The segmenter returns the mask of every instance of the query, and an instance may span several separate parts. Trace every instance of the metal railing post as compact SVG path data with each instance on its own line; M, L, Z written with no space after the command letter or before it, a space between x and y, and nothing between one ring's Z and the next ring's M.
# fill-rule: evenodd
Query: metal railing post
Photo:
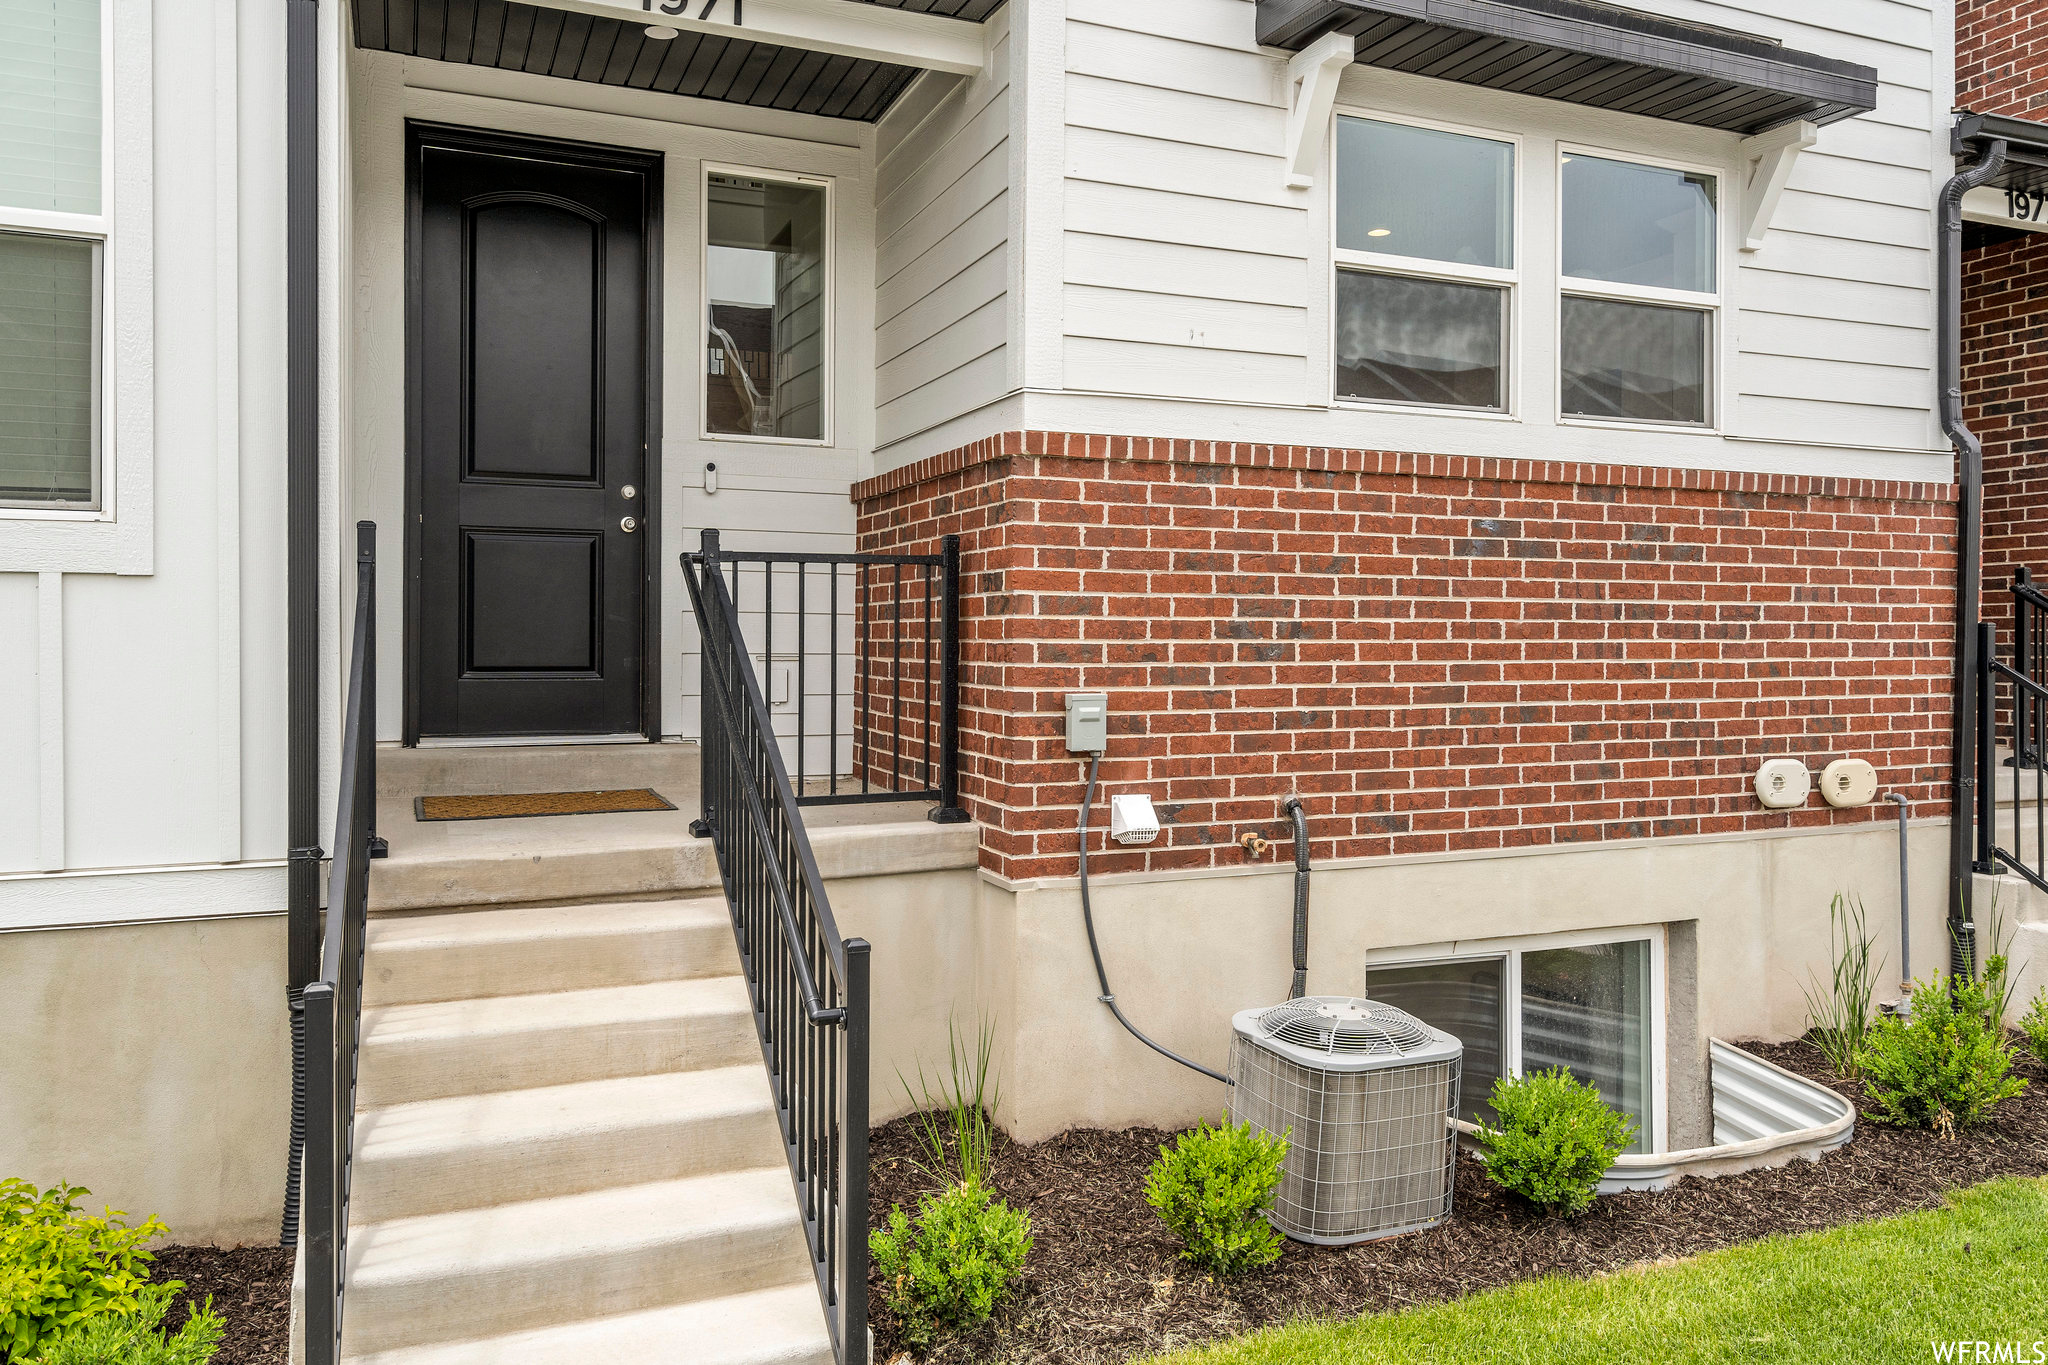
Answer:
M842 1356L847 1365L868 1365L868 1245L869 1152L870 944L856 937L845 942L846 984L846 1108L843 1126L844 1180L842 1315Z
M301 1154L305 1212L303 1308L306 1365L335 1365L338 1348L338 1209L334 1109L337 1091L335 1045L336 1003L334 986L323 981L309 984L303 992L307 1087L312 1113Z
M357 522L358 608L369 613L370 625L365 642L365 688L362 700L362 712L365 732L363 762L369 788L366 825L368 857L372 859L388 858L388 841L376 832L376 764L375 760L377 696L376 565L376 525L371 520Z
M711 838L714 828L714 801L711 778L713 765L724 761L722 733L714 740L715 725L709 677L700 679L700 723L699 727L700 777L700 817L690 823L689 830L694 838ZM707 527L701 533L700 542L703 572L707 581L719 578L719 531ZM699 643L700 670L706 673L714 666L711 657L712 641L705 639ZM714 742L719 750L714 755Z
M1981 874L1995 874L1997 866L1993 851L1996 837L1997 789L1997 768L1995 758L1995 716L1997 700L1996 657L1996 626L1985 621L1978 626L1977 682L1978 726L1977 742L1979 785L1977 795L1977 815L1975 871Z
M2024 565L2016 570L2013 589L2015 636L2014 669L2035 682L2044 681L2035 656L2041 642L2036 637L2036 626L2039 609L2029 600L2032 584L2030 571ZM2040 730L2043 720L2037 700L2015 696L2016 743L2011 765L2015 768L2037 764L2043 740Z
M941 579L943 593L940 728L940 774L938 803L928 817L941 824L965 823L971 818L959 800L959 708L961 651L960 537L949 534L943 538Z

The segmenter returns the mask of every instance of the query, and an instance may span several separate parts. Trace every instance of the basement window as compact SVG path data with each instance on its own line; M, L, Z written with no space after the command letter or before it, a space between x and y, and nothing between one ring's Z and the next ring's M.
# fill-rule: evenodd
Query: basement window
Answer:
M1337 400L1503 412L1509 407L1509 346L1516 275L1516 146L1511 142L1409 123L1345 116L1336 120L1336 282L1334 315Z
M1712 425L1712 357L1719 304L1717 182L1712 175L1565 150L1560 163L1561 232L1560 369L1564 418L1702 426Z
M1607 1103L1637 1119L1638 1133L1630 1152L1655 1150L1660 1026L1658 937L1552 939L1418 960L1374 962L1369 969L1367 993L1458 1037L1464 1044L1460 1115L1473 1123L1497 1118L1488 1098L1494 1082L1503 1076L1562 1066L1598 1089Z

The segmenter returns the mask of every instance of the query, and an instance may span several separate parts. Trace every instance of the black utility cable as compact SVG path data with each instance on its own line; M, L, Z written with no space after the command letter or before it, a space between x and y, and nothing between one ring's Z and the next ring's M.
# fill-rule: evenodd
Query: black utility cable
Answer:
M1089 815L1097 782L1097 771L1101 755L1099 751L1090 756L1087 787L1080 813L1079 871L1081 899L1089 944L1100 989L1099 1001L1108 1006L1119 1023L1135 1038L1168 1059L1226 1085L1234 1084L1231 1078L1177 1054L1139 1031L1123 1014L1109 985L1096 936L1089 893L1088 864Z

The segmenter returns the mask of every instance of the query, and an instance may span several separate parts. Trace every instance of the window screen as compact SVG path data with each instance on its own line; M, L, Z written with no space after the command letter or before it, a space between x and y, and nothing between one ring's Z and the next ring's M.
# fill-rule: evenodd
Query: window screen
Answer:
M1563 1065L1581 1081L1595 1086L1609 1105L1633 1116L1639 1128L1630 1152L1649 1151L1651 1142L1651 1056L1650 1051L1651 949L1646 940L1527 952L1521 956L1522 1000L1521 1068L1526 1072Z
M101 0L0 0L0 206L40 211L95 215L101 213Z
M1397 1007L1460 1040L1464 1047L1461 1071L1460 1116L1471 1122L1493 1122L1499 1117L1489 1101L1494 1083L1506 1074L1507 1040L1504 993L1505 960L1500 958L1471 958L1416 965L1374 967L1367 976L1369 997Z
M1514 144L1470 135L1347 116L1338 120L1336 159L1335 395L1338 399L1499 411L1508 406L1508 340L1515 253Z
M94 476L98 410L97 341L99 244L95 241L0 231L0 503L90 505L95 499Z

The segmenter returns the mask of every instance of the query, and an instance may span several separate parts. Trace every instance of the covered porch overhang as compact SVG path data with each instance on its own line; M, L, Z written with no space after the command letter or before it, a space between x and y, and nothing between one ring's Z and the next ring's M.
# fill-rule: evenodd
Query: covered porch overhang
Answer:
M1300 52L1332 34L1351 39L1358 63L1495 89L1752 135L1797 122L1823 125L1875 108L1877 75L1873 68L1791 49L1759 35L1669 19L1591 0L1257 0L1257 33L1260 43Z
M537 0L363 0L354 7L354 42L363 49L702 99L866 122L876 122L923 70L966 76L981 71L986 56L981 24L1004 0Z

